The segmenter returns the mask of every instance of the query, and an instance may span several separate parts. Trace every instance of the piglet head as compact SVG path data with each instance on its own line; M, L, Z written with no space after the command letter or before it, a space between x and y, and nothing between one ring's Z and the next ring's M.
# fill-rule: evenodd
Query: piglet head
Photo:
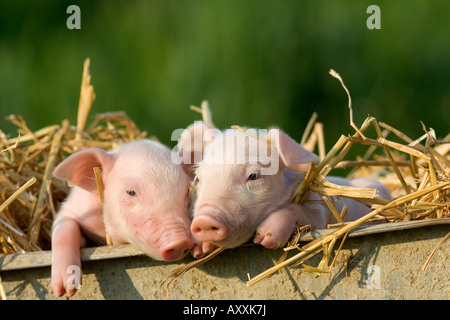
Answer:
M75 185L93 193L98 193L92 168L101 167L104 189L103 216L106 229L114 243L132 243L139 247L155 259L162 260L177 260L182 258L194 245L189 229L190 223L188 210L190 199L188 193L190 181L180 166L176 166L171 162L169 149L161 144L147 140L125 143L112 152L108 152L97 148L89 148L72 155L59 165L55 171L54 176L66 179L71 186Z
M317 161L318 157L305 149L287 135L278 129L264 130L256 130L248 129L244 132L235 129L231 129L221 132L212 128L206 128L202 125L207 137L202 160L194 166L197 182L197 197L194 207L193 220L191 226L191 232L196 239L203 242L210 242L217 246L228 248L235 247L248 241L254 234L259 224L271 213L287 203L293 190L288 187L290 179L295 179L295 173L306 171L311 162ZM179 150L189 150L189 146L179 145Z

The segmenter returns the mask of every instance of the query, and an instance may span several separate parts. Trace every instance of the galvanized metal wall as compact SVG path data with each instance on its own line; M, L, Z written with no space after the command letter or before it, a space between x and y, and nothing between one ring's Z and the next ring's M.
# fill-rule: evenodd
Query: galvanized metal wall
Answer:
M450 241L443 244L437 251L426 271L422 271L422 265L441 239L450 231L450 223L430 226L372 234L347 239L331 273L318 276L305 272L303 267L285 268L271 277L263 280L250 287L245 286L249 275L253 277L271 267L284 251L280 250L274 251L251 245L225 251L206 263L189 271L169 287L162 284L172 270L184 265L193 259L188 258L176 263L160 262L141 255L139 251L130 246L117 246L84 249L83 284L81 288L71 299L169 299L203 299L450 299ZM4 290L8 299L54 299L51 292L49 259L51 252L44 253L28 254L16 256L0 256L0 273ZM316 266L320 259L320 254L307 261L309 265Z

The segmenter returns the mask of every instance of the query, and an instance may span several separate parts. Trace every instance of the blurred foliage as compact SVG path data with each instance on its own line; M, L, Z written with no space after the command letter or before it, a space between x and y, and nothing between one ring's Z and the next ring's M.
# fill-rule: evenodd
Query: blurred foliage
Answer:
M450 132L450 35L450 1L397 0L393 1L355 1L242 0L66 1L1 0L0 8L0 128L14 136L14 127L3 119L11 113L23 115L32 131L67 118L75 125L81 79L83 60L90 56L92 80L97 96L90 117L97 113L124 109L139 127L172 146L171 134L174 129L186 127L201 116L189 110L191 104L199 106L203 99L209 100L215 123L222 129L234 124L259 127L278 126L299 141L312 112L316 111L324 125L327 151L341 135L355 132L350 126L346 95L339 82L328 74L330 67L340 73L352 95L355 122L358 126L370 114L415 138L423 134L420 122L435 129L441 137ZM70 30L66 27L67 7L75 2L81 9L81 30ZM381 9L381 30L370 30L366 27L367 7L376 3Z

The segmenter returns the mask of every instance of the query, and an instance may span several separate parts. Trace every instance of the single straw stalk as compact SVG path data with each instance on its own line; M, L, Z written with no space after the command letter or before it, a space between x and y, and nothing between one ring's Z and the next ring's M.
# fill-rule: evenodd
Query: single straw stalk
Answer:
M335 167L336 168L344 168L342 169L354 167L369 166L388 166L392 163L388 160L373 160L349 161L345 160L347 161L342 161L338 163ZM396 165L398 166L407 167L411 165L409 162L405 161L395 161Z
M431 185L436 185L437 183L437 179L435 170L431 160L429 161L428 162L428 167L430 175L430 181ZM437 190L433 192L433 195L435 202L439 202L440 195L438 190ZM442 210L437 209L437 216L438 218L442 218Z
M335 78L339 80L342 86L346 92L348 97L348 106L350 113L350 124L360 136L364 139L365 139L365 137L355 124L353 120L353 115L352 102L349 90L347 88L344 83L342 78L341 77L335 70L331 69L330 68L329 74Z
M317 250L334 239L336 239L344 235L351 230L379 214L385 210L399 206L429 193L447 186L450 185L450 181L433 186L431 186L422 190L411 193L392 201L386 205L383 206L358 219L327 235L321 237L309 243L306 249L303 247L304 250L298 254L271 268L263 272L247 282L247 286L250 286L273 274L282 268L308 255Z
M84 62L83 72L80 92L79 107L78 105L77 130L75 140L81 140L82 136L81 135L85 127L88 115L92 106L93 102L95 98L95 94L93 86L90 84L91 80L91 76L89 70L90 63L90 59L88 57Z
M102 180L101 171L99 167L95 167L93 168L96 184L96 186L98 191L100 202L103 210L104 191L104 188ZM105 232L107 245L112 245L112 240L108 232L105 227Z
M31 226L30 239L33 243L37 241L40 229L40 221L39 216L40 216L46 201L48 199L47 190L47 181L51 180L51 175L55 166L56 158L60 148L61 140L68 128L69 124L68 120L64 120L61 128L55 135L53 139L48 157L47 164L45 168L44 174L41 185L36 206L33 212L31 221L30 226Z
M379 147L383 147L385 145L397 150L401 152L407 153L413 156L417 157L426 161L430 161L430 157L425 155L421 152L411 147L385 139L386 138L378 138L377 140L366 138L367 139L362 139L358 137L352 136L353 137L349 137L349 141L360 144L365 145L374 145Z
M13 201L19 197L19 195L33 185L37 180L35 177L32 177L21 187L12 194L5 202L0 205L0 212L1 212L7 208ZM6 224L4 225L10 228L12 227L8 224ZM18 231L13 228L12 230L15 232L17 232Z
M190 106L190 108L191 110L199 113L202 114L202 118L203 122L212 126L215 127L215 126L212 120L212 113L210 109L209 104L207 100L203 100L205 101L202 101L201 106L200 108L196 106Z
M202 258L193 261L189 263L184 266L174 269L165 280L161 283L161 287L165 284L168 279L172 279L167 283L166 290L167 296L170 300L169 289L169 287L180 277L185 273L196 266L198 266L210 260L220 253L226 249L224 248L218 247L220 248L217 248L206 256Z
M427 268L432 259L436 252L440 247L443 243L450 239L450 232L445 236L444 236L433 250L427 259L422 267L422 269L424 272Z
M300 142L301 145L304 145L308 139L308 137L310 134L313 128L315 122L318 116L319 115L315 112L314 111L305 129Z
M325 203L335 218L338 222L338 223L342 223L344 222L339 213L331 202L327 197L328 196L322 196L322 198Z

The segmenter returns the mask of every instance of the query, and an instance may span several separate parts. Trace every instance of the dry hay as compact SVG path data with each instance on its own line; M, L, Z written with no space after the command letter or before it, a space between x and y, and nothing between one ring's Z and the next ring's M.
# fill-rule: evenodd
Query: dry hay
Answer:
M301 247L298 242L299 235L308 228L301 228L285 249L301 251L289 259L284 255L276 266L249 280L247 285L251 285L288 265L295 266L323 250L324 256L318 267L304 266L305 270L316 272L330 272L346 236L354 228L369 221L381 221L389 222L449 218L450 178L450 135L441 141L437 139L434 130L423 128L426 134L414 141L398 130L371 117L367 118L359 128L353 122L350 95L341 78L334 72L329 72L341 82L349 97L350 123L355 130L354 135L342 136L327 154L323 141L323 125L317 122L315 113L305 130L301 143L309 150L314 150L316 146L321 160L316 166L312 165L304 180L293 194L292 201L300 203L311 190L325 196L342 196L374 204L372 212L355 222L345 222L345 211L337 212L329 200L327 204L339 223L329 227L338 229ZM98 147L109 150L124 142L141 139L146 136L124 112L97 114L92 122L86 127L89 112L95 97L93 88L90 84L89 63L88 58L84 65L78 113L77 126L71 125L68 120L63 120L61 125L52 125L33 132L20 116L11 115L7 119L18 127L18 138L8 138L0 129L0 247L3 254L20 253L50 249L51 237L51 226L58 206L65 198L69 190L65 183L51 177L54 167L67 156L86 147ZM339 186L326 182L325 178L333 169L354 167L347 177L365 176L374 178L385 184L393 194L394 201L376 199L374 190ZM174 271L169 277L174 280L191 268L212 258L224 249L219 248L211 255ZM352 162L343 159L353 145L368 146L366 154ZM192 106L192 110L202 113L204 121L213 125L211 112L205 100L200 108ZM371 125L376 131L376 138L369 138L364 135ZM333 259L331 252L338 238L343 238ZM402 141L396 142L387 139L388 134L393 134ZM376 148L382 149L384 155L373 154Z
M308 150L313 151L317 147L321 161L316 165L312 163L305 177L292 195L292 202L301 204L310 190L321 194L331 213L337 220L338 224L328 224L326 228L338 228L334 231L302 246L299 245L300 234L310 230L314 226L302 226L285 248L285 252L275 266L258 275L247 282L248 287L287 266L293 267L302 264L306 272L330 273L349 232L364 223L377 222L393 223L403 221L450 218L450 133L442 140L438 140L433 129L427 129L423 126L424 134L415 141L400 131L369 116L359 129L353 122L353 113L350 94L344 84L342 79L334 70L330 70L330 74L340 81L348 96L350 115L350 124L355 130L354 135L342 136L326 155L323 131L323 124L317 122L317 113L313 114L305 130L300 143ZM387 186L395 200L390 201L376 198L376 190L336 185L326 181L325 177L333 170L342 168L354 168L346 177L369 177L379 181ZM339 213L326 196L350 198L371 205L372 212L353 222L345 222L346 207ZM354 161L343 160L354 144L369 146L363 156ZM169 277L175 280L191 268L210 260L210 255L204 259L198 260L183 267L173 270ZM192 110L202 113L204 121L212 124L211 112L207 102L203 102L201 108L191 107ZM323 251L323 258L317 267L308 266L302 262ZM424 271L435 251L450 237L450 232L437 246L430 255L423 267ZM368 138L364 134L371 125L377 134L376 138ZM386 139L391 132L402 141L398 142ZM287 252L298 249L299 253L287 260ZM333 248L339 238L343 238L333 257ZM211 253L211 258L225 249L220 248ZM382 149L384 155L373 154L377 148ZM236 129L246 131L238 126L231 126Z
M91 123L85 128L86 121L95 97L93 88L90 84L89 65L89 58L84 62L84 67L78 113L77 126L71 125L68 120L63 120L61 124L50 125L34 132L28 128L25 120L21 116L11 115L6 118L17 127L19 137L9 138L0 129L0 243L1 253L6 254L45 250L50 249L51 241L51 228L58 206L67 196L69 189L63 181L52 178L52 173L55 166L67 156L79 150L89 147L97 147L110 150L125 142L144 138L146 133L139 130L134 122L123 112L97 114Z
M292 201L298 203L302 202L310 190L325 196L341 196L358 200L371 205L372 211L356 221L344 222L346 207L339 214L331 203L327 203L331 212L340 223L327 226L339 228L302 246L298 244L302 229L287 246L284 251L296 250L301 251L289 258L285 253L275 266L250 279L246 284L250 286L272 275L279 270L287 266L293 267L302 264L306 272L330 273L348 234L355 228L365 223L383 221L387 223L428 219L440 219L450 217L450 133L441 141L436 139L435 131L424 126L425 135L414 141L398 130L371 117L367 118L359 129L353 122L351 97L341 78L334 70L330 70L330 74L340 81L348 96L350 113L350 123L356 132L350 136L342 136L329 152L325 156L321 156L321 160L316 167L313 163L305 177L293 194ZM370 196L362 189L337 186L323 180L334 168L356 167L347 177L364 176L373 178L385 184L390 190L394 199L389 201ZM356 161L343 161L345 156L354 144L370 146L364 156ZM323 251L323 256L318 266L314 267L303 264L307 259ZM450 232L441 241L424 264L423 270L425 270L435 251L450 237ZM375 129L376 138L368 138L364 134L371 125ZM315 130L307 141L317 141L322 135ZM385 138L391 132L403 142L396 142ZM340 245L332 258L333 248L339 238L343 238ZM384 154L370 158L376 148L381 148ZM305 146L311 150L314 148L314 143L305 142ZM304 138L310 133L305 132ZM426 144L420 144L424 139ZM312 123L307 129L313 127Z

